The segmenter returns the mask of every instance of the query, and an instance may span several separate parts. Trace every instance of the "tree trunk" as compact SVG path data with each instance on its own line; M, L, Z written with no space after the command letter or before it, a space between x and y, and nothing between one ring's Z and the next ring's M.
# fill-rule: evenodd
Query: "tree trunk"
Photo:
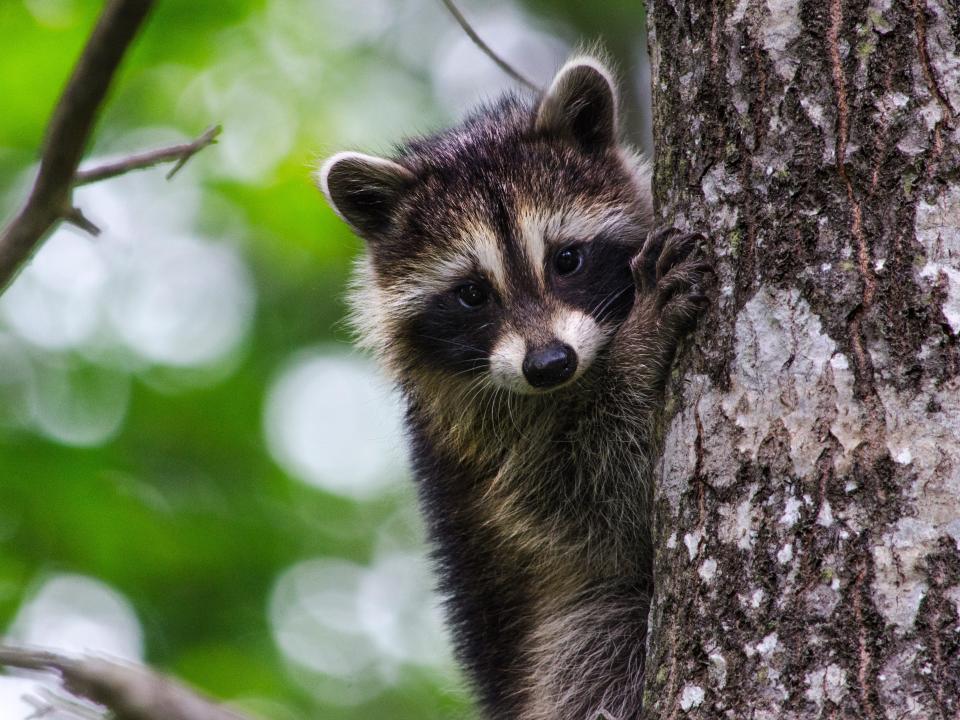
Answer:
M645 711L647 718L958 718L960 712L960 276L960 6L955 0L652 0L650 7L658 211L663 222L708 233L717 273L715 301L681 362L656 496L656 581Z

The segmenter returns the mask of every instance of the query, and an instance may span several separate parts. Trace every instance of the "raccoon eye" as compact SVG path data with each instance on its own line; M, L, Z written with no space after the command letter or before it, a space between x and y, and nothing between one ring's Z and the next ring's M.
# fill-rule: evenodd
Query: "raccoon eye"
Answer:
M576 247L567 247L558 251L554 257L554 266L558 274L563 275L569 275L579 270L583 263L583 255L580 249Z
M488 292L481 286L475 283L468 283L458 287L455 291L459 300L465 307L473 309L481 306L488 300Z

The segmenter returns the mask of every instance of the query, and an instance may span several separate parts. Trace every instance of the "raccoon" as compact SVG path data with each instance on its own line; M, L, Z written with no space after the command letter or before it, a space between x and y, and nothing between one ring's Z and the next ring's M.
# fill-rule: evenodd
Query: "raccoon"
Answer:
M362 344L376 354L403 394L412 464L458 654L486 717L498 720L628 720L640 714L652 561L649 525L650 480L658 449L664 389L678 342L690 330L707 302L702 283L710 268L696 253L702 237L673 230L654 232L649 169L620 137L617 88L607 65L595 56L580 56L566 63L540 98L510 94L470 115L459 127L403 144L390 159L343 151L324 162L316 178L333 209L366 241L352 291L353 319Z

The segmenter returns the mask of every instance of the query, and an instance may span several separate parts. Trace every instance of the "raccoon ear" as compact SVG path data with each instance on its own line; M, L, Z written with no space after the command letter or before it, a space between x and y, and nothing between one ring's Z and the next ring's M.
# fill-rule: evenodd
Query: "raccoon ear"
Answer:
M618 103L617 90L612 74L602 62L594 57L585 56L570 60L557 74L539 104L535 124L536 131L557 133L572 138L586 149L597 150L613 145L617 141L618 127Z
M415 178L412 172L394 161L355 152L340 152L328 159L316 173L316 180L328 201L337 214L365 238L379 234L389 226L395 208L407 188Z

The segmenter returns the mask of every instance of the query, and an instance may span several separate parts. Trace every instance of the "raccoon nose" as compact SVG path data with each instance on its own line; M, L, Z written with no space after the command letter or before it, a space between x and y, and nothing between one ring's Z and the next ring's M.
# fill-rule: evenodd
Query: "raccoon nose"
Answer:
M522 366L523 373L530 385L536 388L548 388L556 386L571 378L575 373L577 366L577 357L575 352L570 346L563 343L556 342L542 348L529 351L524 360Z

